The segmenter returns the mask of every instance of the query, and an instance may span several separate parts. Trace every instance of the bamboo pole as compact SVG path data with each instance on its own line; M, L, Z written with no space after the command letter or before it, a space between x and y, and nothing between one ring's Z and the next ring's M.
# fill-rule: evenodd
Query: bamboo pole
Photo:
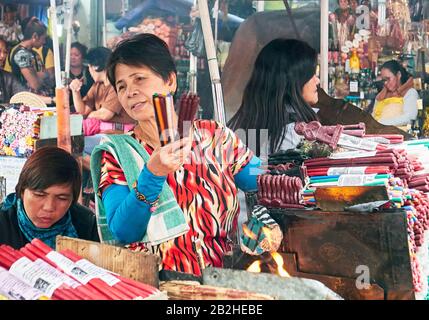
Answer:
M107 45L107 33L106 16L106 1L104 0L102 0L102 22L103 20L102 30L103 34L102 35L102 42L104 47L108 46Z
M74 4L74 0L67 0L69 1L65 1L66 7L66 14L68 14L68 18L67 16L65 20L66 21L65 25L66 25L66 50L65 69L65 77L67 85L70 77L70 62L71 50L72 28L73 12Z
M320 12L321 22L320 31L321 29L320 44L320 85L322 89L326 92L328 92L328 81L329 83L328 74L328 59L329 27L329 18L328 20L329 12L329 0L321 0L320 3L321 8Z
M214 38L215 52L217 51L218 43L218 32L219 14L219 0L215 0L215 2L213 10L213 16L215 29Z
M203 33L204 35L204 40L212 86L213 99L215 115L216 120L222 124L226 126L226 121L222 88L220 78L219 68L216 53L212 29L211 27L209 11L208 7L207 0L198 0L198 7L200 15Z
M197 74L198 70L197 68L198 58L191 53L190 54L190 61L188 78L189 84L189 92L197 94ZM197 0L194 0L193 8L194 6L195 8L197 4ZM194 25L195 23L195 19L191 17Z

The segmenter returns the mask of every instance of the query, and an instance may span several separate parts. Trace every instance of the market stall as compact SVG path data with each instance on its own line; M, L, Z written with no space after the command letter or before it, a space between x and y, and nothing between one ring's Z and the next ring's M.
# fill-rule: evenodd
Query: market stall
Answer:
M372 112L375 98L381 89L383 84L380 74L380 68L383 63L393 59L401 62L414 79L414 87L418 92L420 99L418 106L418 116L415 122L409 124L408 131L419 137L424 137L426 133L423 127L426 119L426 108L429 104L427 90L429 84L427 76L427 57L428 17L423 14L422 6L413 1L395 0L385 1L351 1L349 5L343 5L336 8L330 6L329 29L329 51L328 55L329 67L329 82L327 90L328 94L335 97L346 99L365 111Z
M1 176L5 178L7 194L13 192L15 186L20 172L27 158L38 148L48 145L57 145L57 114L55 108L39 107L31 107L24 103L18 103L16 104L9 104L1 106L0 115L0 150ZM72 153L79 156L83 151L82 120L82 115L72 115L69 120L71 124L71 128Z
M295 130L305 136L310 145L299 150L282 151L270 156L269 173L258 177L258 193L247 197L249 206L262 205L270 216L279 224L284 236L278 251L284 256L286 269L293 276L317 279L346 299L425 299L428 292L428 249L427 239L428 223L427 152L427 141L415 141L403 142L403 135L366 134L364 123L347 126L322 126L317 123L295 125ZM267 220L252 212L241 245L250 248L260 246L265 239L273 243L272 229L261 229L256 226ZM255 260L266 265L264 269L271 273L273 261L264 254L262 258L236 252L230 263L233 267L249 268ZM364 281L365 271L367 277L365 290L358 286L359 281ZM316 141L322 142L325 147L321 148Z
M83 148L82 125L82 116L78 115L70 116L69 106L66 100L67 93L62 84L60 56L58 36L56 28L51 29L54 47L56 87L56 107L47 107L40 97L28 92L21 92L12 97L9 103L2 105L0 112L0 122L1 126L0 141L0 154L4 167L1 174L5 179L7 193L12 192L22 167L28 157L32 154L35 149L48 145L57 145L77 155L81 155ZM32 6L39 5L44 7L46 14L49 10L52 22L51 26L57 24L56 1L21 1L25 5ZM65 1L64 7L73 6L73 2ZM68 32L68 46L70 46L71 32ZM71 31L71 24L69 23L66 29ZM14 157L17 161L11 161L8 157ZM71 17L66 21L71 22ZM6 170L12 163L12 167ZM72 14L69 9L68 15Z

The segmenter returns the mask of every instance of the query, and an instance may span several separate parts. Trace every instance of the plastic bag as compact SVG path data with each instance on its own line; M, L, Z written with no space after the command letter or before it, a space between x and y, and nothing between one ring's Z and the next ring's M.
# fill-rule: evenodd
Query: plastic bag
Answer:
M196 19L193 31L185 42L184 47L189 51L195 56L201 58L205 57L206 55L204 41L204 37L201 24L201 20L200 19Z
M242 251L250 255L260 255L266 252L276 252L280 247L283 237L283 233L280 228L280 227L270 216L267 208L263 206L257 205L253 207L251 219L243 225L243 234L241 238L240 246Z

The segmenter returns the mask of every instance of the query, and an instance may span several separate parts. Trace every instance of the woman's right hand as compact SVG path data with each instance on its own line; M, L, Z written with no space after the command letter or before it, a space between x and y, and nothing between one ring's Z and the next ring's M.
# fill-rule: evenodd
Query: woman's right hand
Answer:
M174 172L180 168L186 161L191 150L192 144L192 138L188 137L174 142L164 146L156 148L152 154L146 166L149 171L153 174L157 176L167 176L169 173Z
M77 92L80 91L80 90L82 86L82 81L78 79L74 79L70 84L69 86L70 88L73 92Z

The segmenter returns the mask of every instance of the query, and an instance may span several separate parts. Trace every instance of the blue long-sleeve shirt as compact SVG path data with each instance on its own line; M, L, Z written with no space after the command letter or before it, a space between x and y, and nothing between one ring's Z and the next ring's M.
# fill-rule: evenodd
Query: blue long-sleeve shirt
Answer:
M145 233L151 214L149 205L144 202L137 199L134 190L130 191L128 186L112 184L103 191L102 199L106 212L107 222L111 231L116 238L123 243L130 243L138 241L142 239ZM144 195L149 202L154 201L162 191L163 185L166 180L166 176L157 176L152 174L145 165L139 176L137 186L137 190ZM247 165L243 167L241 171L233 177L237 187L246 192L257 190L257 176L263 172L260 168L261 160L254 155Z

